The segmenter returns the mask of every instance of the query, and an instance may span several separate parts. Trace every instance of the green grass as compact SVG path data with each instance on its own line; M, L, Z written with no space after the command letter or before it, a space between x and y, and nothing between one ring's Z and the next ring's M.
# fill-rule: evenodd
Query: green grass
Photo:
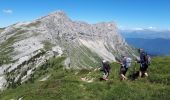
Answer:
M48 51L49 50L51 50L54 45L48 41L44 41L43 43L44 45L44 49Z
M10 88L7 90L0 93L0 99L3 100L8 100L12 99L16 100L20 97L23 97L23 100L69 100L75 100L79 99L88 100L140 100L170 100L170 90L169 81L170 73L169 75L170 65L170 57L157 57L153 58L152 63L148 70L149 76L148 78L137 78L136 80L132 81L133 80L121 81L119 80L118 73L120 67L121 66L113 62L111 65L111 73L108 81L100 81L99 78L102 77L103 72L99 71L94 71L94 69L81 69L83 70L64 69L62 64L65 58L61 57L62 58L52 58L45 64L36 69L35 73L29 81L15 88L14 89ZM133 63L133 67L130 68L127 73L127 76L131 74L133 71L137 71L139 66L138 64ZM90 83L85 82L80 79L82 77L94 78L94 82ZM50 78L46 81L40 82L39 80L46 76L46 75L50 75Z
M95 52L93 52L88 48L84 46L78 46L76 47L72 47L70 51L72 52L70 52L71 60L71 65L72 67L77 66L75 67L83 68L96 67L101 65L101 63L99 63L101 59L100 58Z

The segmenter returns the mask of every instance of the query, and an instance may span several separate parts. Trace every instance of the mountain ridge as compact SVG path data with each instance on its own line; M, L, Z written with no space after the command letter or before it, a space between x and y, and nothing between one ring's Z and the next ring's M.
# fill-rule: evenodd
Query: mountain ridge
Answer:
M132 57L136 57L134 49L129 46L118 32L117 28L115 24L111 22L95 24L89 24L82 22L78 21L73 21L67 17L67 16L63 11L59 11L37 19L31 22L27 22L14 24L4 29L0 34L0 54L3 55L0 59L1 70L0 77L1 81L0 88L8 87L11 84L18 83L22 83L26 82L35 71L38 67L45 63L46 61L52 57L56 57L63 56L67 58L64 62L65 68L82 69L91 68L96 67L101 65L101 58L111 62L114 61L116 57L120 57L123 55L131 56ZM8 80L13 80L12 83Z

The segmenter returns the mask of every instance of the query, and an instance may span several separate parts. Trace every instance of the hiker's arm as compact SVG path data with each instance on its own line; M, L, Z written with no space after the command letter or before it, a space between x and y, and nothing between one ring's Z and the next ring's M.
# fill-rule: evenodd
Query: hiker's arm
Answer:
M116 61L117 64L122 64L122 62Z
M135 62L140 63L141 63L141 60L139 59L135 59Z

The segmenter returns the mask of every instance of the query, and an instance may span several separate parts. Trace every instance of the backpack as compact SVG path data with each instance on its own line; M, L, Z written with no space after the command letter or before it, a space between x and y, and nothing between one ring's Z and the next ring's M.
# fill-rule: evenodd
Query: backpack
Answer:
M131 65L132 59L128 57L123 59L123 63L122 66L126 68L129 68Z
M109 64L107 63L103 63L104 70L110 71L111 68Z
M145 56L146 64L149 65L151 64L151 57L148 55Z
M128 69L131 65L132 59L128 57L127 59L126 57L126 66Z
M106 69L107 69L109 72L111 68L109 64L107 62L106 66L107 65Z
M150 65L151 61L151 57L145 52L143 52L143 58L142 56L143 59L142 60L145 64Z

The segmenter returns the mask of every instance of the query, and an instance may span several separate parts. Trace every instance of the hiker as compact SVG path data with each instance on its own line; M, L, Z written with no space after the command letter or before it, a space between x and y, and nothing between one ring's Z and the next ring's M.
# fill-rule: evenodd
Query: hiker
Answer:
M140 63L139 75L140 77L144 76L144 75L148 77L148 75L147 71L149 64L150 66L150 61L151 59L147 53L146 52L145 53L143 49L139 49L138 51L140 54L140 60L137 62Z
M105 60L102 61L104 76L103 74L103 79L106 80L108 80L109 72L110 74L110 68L111 70L109 63Z
M120 62L121 65L120 70L120 74L119 72L120 76L121 81L122 80L126 80L128 78L125 76L128 69L131 65L131 58L124 56L123 56L121 61Z

